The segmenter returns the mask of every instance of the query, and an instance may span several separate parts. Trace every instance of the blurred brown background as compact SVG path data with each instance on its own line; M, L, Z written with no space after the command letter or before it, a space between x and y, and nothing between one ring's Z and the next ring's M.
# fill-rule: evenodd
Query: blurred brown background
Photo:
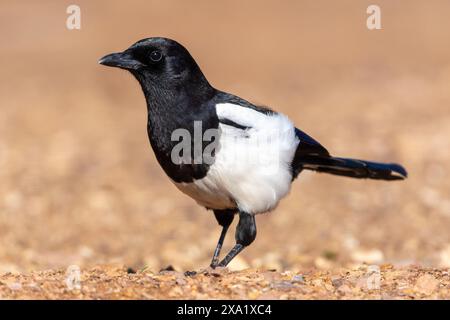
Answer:
M329 268L363 262L428 265L450 267L450 144L450 3L446 1L175 1L147 1L1 1L0 9L0 272L64 268L71 264L83 266L110 263L155 270L170 264L179 270L207 267L220 230L213 216L175 188L160 169L147 141L145 101L137 83L127 72L101 67L96 62L104 54L124 49L139 39L151 36L163 36L176 39L188 48L214 86L285 113L301 128L317 139L336 155L403 163L411 176L404 182L361 181L311 173L303 173L293 186L291 193L273 213L258 216L258 238L234 263L233 268L260 267L297 270L310 267ZM366 27L366 7L375 2L382 10L382 30L369 31ZM73 2L81 7L81 30L66 30L66 7ZM226 242L226 251L233 243L233 229Z

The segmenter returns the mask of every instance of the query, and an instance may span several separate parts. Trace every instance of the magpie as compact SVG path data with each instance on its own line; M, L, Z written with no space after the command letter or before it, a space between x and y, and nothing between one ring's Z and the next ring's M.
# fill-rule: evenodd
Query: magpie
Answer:
M128 70L139 82L146 100L147 108L147 131L151 146L161 167L178 189L192 198L200 205L212 211L222 230L211 263L211 268L227 266L230 261L255 240L257 231L254 215L273 210L288 193L292 183L302 170L309 170L347 177L386 180L401 180L407 178L407 172L401 165L393 163L382 163L331 156L327 149L309 135L295 127L288 117L266 107L257 106L235 95L218 90L210 84L187 49L177 42L167 38L153 37L138 41L123 52L108 54L98 61L103 65ZM173 136L177 129L196 137L185 151L189 157L177 162L173 155L173 151L181 141ZM235 245L219 263L219 256L227 232L236 214L240 217L235 232ZM209 159L201 159L210 148ZM193 149L199 150L200 145L200 159Z

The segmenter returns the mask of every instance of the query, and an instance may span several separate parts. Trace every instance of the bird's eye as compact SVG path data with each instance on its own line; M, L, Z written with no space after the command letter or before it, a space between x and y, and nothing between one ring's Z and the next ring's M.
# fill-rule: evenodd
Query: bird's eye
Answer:
M159 62L162 58L162 53L160 51L156 50L155 50L150 53L150 59L154 62Z

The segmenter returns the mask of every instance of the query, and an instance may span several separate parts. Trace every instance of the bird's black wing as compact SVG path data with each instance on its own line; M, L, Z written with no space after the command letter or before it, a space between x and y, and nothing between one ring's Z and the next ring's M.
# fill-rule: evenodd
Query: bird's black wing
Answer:
M263 106L258 106L251 103L250 102L235 95L221 91L216 92L215 100L214 98L215 103L228 103L237 105L254 110L261 113L268 115L276 114L276 112L267 107Z
M296 150L294 158L292 162L292 166L294 178L302 171L304 162L305 159L309 159L310 157L317 158L329 158L330 156L329 151L318 142L307 134L295 127L295 133L300 141Z
M295 133L300 141L299 145L298 145L294 159L299 158L305 156L316 156L329 157L330 155L326 148L321 145L321 144L304 132L295 127Z

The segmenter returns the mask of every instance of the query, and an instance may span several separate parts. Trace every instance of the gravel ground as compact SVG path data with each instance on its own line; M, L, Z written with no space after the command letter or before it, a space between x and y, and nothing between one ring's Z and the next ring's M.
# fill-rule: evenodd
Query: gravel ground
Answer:
M395 268L391 265L380 265L378 274L374 272L373 267L361 266L350 269L341 269L330 271L309 270L301 273L288 271L282 272L271 270L250 269L239 271L230 271L226 269L185 273L174 271L162 271L155 273L144 270L136 272L128 269L111 266L103 266L81 271L78 278L72 270L53 270L23 274L10 273L0 276L0 298L7 299L253 299L429 299L450 299L450 276L448 270L428 269L413 266L402 268Z
M156 3L137 1L130 5L107 1L77 1L82 13L81 30L69 31L66 27L66 1L6 1L0 2L0 71L0 296L6 298L306 298L449 298L447 269L450 265L450 36L449 1L379 1L382 12L382 30L369 31L366 27L366 9L373 1L256 1L196 2L167 0ZM145 101L135 80L123 71L98 66L97 59L107 53L122 50L138 39L157 35L174 38L186 45L214 86L285 113L302 129L326 146L332 154L376 161L394 161L403 164L410 173L408 180L400 182L363 181L310 173L303 174L294 182L291 192L273 212L257 216L258 237L230 266L231 273L203 274L187 277L179 273L154 273L171 264L177 271L195 270L208 265L221 230L212 214L178 191L160 169L147 141ZM81 289L68 290L65 280L67 268L81 269ZM380 289L366 289L366 279L381 265ZM233 244L234 224L224 244L224 254ZM115 266L125 266L142 271L132 275Z

